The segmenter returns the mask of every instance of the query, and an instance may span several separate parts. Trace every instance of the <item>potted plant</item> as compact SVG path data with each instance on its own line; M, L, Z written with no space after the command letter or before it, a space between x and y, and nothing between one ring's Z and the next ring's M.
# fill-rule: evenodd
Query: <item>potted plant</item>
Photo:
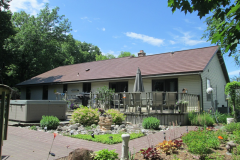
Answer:
M179 115L181 112L181 110L178 110Z
M183 113L185 111L186 113L188 101L186 101L183 99L181 100L179 100L177 101L175 106L177 107L180 112L182 110Z

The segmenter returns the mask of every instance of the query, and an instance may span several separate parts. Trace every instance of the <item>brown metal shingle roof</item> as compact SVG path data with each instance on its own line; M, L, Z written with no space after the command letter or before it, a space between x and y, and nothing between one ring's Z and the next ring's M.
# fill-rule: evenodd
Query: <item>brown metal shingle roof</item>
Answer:
M126 57L107 60L90 62L64 66L61 66L37 76L18 84L19 85L26 85L43 83L66 82L76 81L93 80L114 78L129 77L135 77L138 66L141 70L142 76L153 75L167 74L178 73L195 72L202 71L206 66L214 54L218 51L218 46L211 46L213 47L200 48L188 50L180 51L176 51L172 54L171 52L167 53L151 55L143 57ZM87 72L86 69L91 69Z

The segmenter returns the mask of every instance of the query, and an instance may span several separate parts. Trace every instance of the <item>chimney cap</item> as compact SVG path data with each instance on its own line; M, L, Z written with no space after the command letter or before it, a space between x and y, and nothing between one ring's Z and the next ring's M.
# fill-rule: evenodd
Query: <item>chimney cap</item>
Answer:
M139 54L138 52L138 57L141 57L146 56L146 52L145 54L144 50L140 50Z

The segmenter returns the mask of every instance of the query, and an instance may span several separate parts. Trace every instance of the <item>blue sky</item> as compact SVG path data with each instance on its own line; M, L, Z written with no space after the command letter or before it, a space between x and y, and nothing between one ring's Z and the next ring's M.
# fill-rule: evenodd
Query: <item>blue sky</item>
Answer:
M103 54L111 53L116 56L120 54L121 51L127 51L136 54L141 50L145 51L147 55L190 49L212 46L210 42L206 42L206 39L201 39L204 31L207 27L204 22L206 18L199 19L196 13L188 14L186 15L178 10L172 15L171 8L167 7L167 0L102 0L50 0L12 0L10 8L11 12L18 12L22 10L33 15L37 15L42 7L44 8L45 3L49 3L50 8L54 8L57 6L60 8L59 15L65 15L65 18L68 18L72 25L72 29L71 33L75 39L89 43L98 46ZM232 57L230 58L225 55L224 56L225 61L230 78L239 75L240 67L236 66Z

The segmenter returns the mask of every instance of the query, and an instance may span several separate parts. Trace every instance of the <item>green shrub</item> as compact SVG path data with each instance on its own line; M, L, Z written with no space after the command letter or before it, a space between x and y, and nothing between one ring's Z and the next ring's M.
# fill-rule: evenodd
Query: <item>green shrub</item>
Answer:
M75 123L79 123L85 126L89 126L93 124L97 124L99 120L99 114L97 109L93 109L85 107L81 108L79 108L75 110L74 111L72 115L72 119Z
M113 160L118 159L118 153L115 152L115 150L110 150L110 151L107 149L102 149L104 150L95 151L94 154L94 160Z
M59 123L60 122L58 118L54 116L42 116L42 118L40 122L40 125L42 128L47 127L47 129L56 129L58 127Z
M154 117L146 117L148 118L144 118L143 121L142 125L144 129L159 129L160 122L161 121Z
M232 132L236 130L240 130L240 123L231 123L226 125L224 126L226 127L224 127L227 132Z
M208 135L206 130L200 130L200 129L197 131L191 131L188 133L183 135L182 138L183 142L187 145L188 149L191 153L198 154L202 157L203 156L206 154L210 153L211 150L209 148L212 146L210 145L214 146L213 143L209 143ZM212 132L211 130L210 132Z
M213 148L216 149L220 147L220 141L218 137L218 135L217 137L214 133L214 131L208 131L207 133L208 137L207 135L208 139L208 144L209 148Z
M208 126L212 126L215 122L211 114L207 113L197 114L193 112L190 112L188 115L189 120L192 126L193 125L197 125L206 126L204 125Z
M233 138L232 139L238 144L240 144L240 131L239 130L237 131L233 131Z
M216 110L215 114L218 121L218 123L222 123L226 124L227 122L227 118L233 118L233 116L229 115L225 113L226 114L222 114L217 111Z
M240 145L239 145L235 148L237 148L237 152L236 150L238 156L239 154L240 156Z
M226 131L220 129L220 130L215 131L214 133L216 137L221 136L223 139L220 141L223 143L229 140L228 139L229 136Z
M106 111L106 113L111 115L113 122L114 123L118 125L122 124L122 121L124 121L126 116L118 110L114 109L110 109Z
M37 130L37 127L33 125L33 126L30 127L31 130Z

